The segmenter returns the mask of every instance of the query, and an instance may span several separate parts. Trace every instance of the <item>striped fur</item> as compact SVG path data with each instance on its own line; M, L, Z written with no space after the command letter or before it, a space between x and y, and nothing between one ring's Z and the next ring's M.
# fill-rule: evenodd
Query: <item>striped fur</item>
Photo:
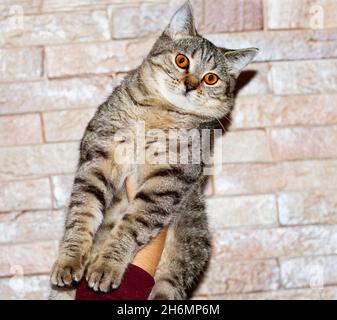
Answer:
M129 73L124 81L99 108L87 127L80 146L80 157L74 183L58 259L54 265L51 277L52 284L60 287L69 286L81 279L85 273L90 287L97 291L106 292L119 286L125 270L137 251L155 237L163 227L169 225L169 230L164 252L156 276L156 285L151 295L153 299L184 299L207 264L210 250L209 234L201 185L206 181L203 175L203 164L161 163L154 164L147 161L141 164L117 161L115 156L120 147L133 143L137 133L137 125L144 121L146 133L154 129L161 129L167 132L171 129L195 129L199 136L201 128L212 128L217 119L226 116L233 106L234 84L238 73L256 54L256 49L238 50L225 50L216 46L196 33L190 6L187 2L175 15L142 64L135 70ZM124 189L125 178L132 173L137 175L138 191L134 200L128 203ZM178 51L190 58L190 70L180 70L173 61ZM145 143L147 152L155 147L160 150L167 145L167 139L160 141L147 136ZM215 86L207 86L202 79L203 75L211 70L221 78ZM184 91L191 76L198 85L194 90ZM191 143L177 151L178 155L185 151L192 156ZM114 139L125 128L132 135ZM167 150L159 151L158 155L168 156ZM203 146L197 151L203 153Z

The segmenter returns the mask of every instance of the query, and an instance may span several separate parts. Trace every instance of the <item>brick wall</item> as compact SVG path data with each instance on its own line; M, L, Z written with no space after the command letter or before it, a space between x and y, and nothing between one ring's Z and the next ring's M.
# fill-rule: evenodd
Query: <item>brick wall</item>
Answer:
M199 30L216 44L231 47L257 46L262 50L256 62L248 68L258 73L239 93L230 131L223 139L224 162L215 178L215 192L208 200L214 247L213 256L205 279L194 295L199 298L257 298L261 299L300 298L337 298L337 86L337 0L193 0ZM77 157L78 142L96 106L103 101L126 72L138 64L181 1L92 0L0 0L0 299L45 298L48 288L48 274L57 250L57 243L62 231L63 219Z

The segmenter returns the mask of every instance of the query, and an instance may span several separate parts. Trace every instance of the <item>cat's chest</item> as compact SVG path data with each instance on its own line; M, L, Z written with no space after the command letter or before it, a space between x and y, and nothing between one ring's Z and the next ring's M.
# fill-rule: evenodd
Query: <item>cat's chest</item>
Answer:
M144 122L145 128L145 130L149 130L158 129L165 130L169 128L175 128L179 127L179 123L180 121L179 117L175 114L173 114L167 110L166 109L158 108L148 108L143 111L142 115L140 120Z

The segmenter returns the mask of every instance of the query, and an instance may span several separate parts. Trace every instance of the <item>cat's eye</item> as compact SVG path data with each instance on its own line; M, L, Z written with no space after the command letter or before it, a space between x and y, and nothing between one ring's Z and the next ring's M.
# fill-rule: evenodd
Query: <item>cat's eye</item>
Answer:
M203 79L206 84L211 85L215 85L219 79L217 75L213 73L207 73L204 77Z
M186 56L182 54L178 54L175 59L175 61L178 67L184 69L188 69L189 65L189 60Z

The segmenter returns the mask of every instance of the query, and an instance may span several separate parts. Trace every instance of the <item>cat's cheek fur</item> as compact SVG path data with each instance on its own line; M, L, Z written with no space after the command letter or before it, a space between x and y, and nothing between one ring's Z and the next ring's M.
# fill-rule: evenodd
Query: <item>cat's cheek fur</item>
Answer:
M224 113L227 113L227 107L222 105L221 107L216 104L212 104L212 102L210 99L207 106L203 105L199 105L198 99L193 97L194 93L192 92L185 95L183 87L180 91L178 87L175 92L170 89L166 82L171 80L170 79L166 79L161 75L157 75L156 77L158 85L158 90L161 96L167 100L172 106L179 110L192 114L194 114L205 117L220 118L222 117Z

